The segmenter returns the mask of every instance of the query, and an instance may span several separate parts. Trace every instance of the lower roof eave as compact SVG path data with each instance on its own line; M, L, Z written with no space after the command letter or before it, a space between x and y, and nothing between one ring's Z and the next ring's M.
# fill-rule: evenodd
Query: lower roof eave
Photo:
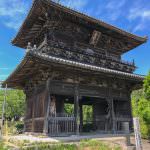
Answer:
M10 76L3 82L2 86L5 87L6 84L8 84L8 87L13 88L23 88L23 85L19 83L21 83L21 81L15 82L16 78L17 80L17 75L21 69L23 69L26 64L28 65L30 64L27 64L29 59L31 58L40 59L40 60L48 62L53 63L60 65L60 64L65 66L66 65L71 66L69 67L79 68L85 70L93 71L97 73L103 73L108 75L112 75L116 77L116 78L121 77L123 77L129 80L133 80L139 82L137 83L142 83L144 79L144 76L119 71L106 68L96 66L73 61L55 57L44 54L36 51L30 50L25 56L21 62ZM22 79L26 76L28 75L26 74L27 75L23 75Z
M47 61L54 62L60 64L69 65L75 67L79 67L83 69L86 69L95 71L105 73L117 75L120 75L131 78L132 79L136 79L140 81L143 81L145 77L146 76L135 74L129 73L115 70L101 67L88 64L86 64L74 61L68 60L61 58L54 57L49 55L34 51L32 51L32 55L39 58Z

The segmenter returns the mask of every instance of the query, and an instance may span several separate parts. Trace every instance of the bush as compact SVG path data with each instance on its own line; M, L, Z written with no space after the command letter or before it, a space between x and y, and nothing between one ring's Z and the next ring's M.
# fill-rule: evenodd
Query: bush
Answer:
M15 126L17 130L18 133L23 133L24 127L24 123L20 122L17 122Z
M134 91L132 94L132 104L133 116L136 117L138 116L140 119L140 125L142 138L149 139L150 139L150 110L149 105L150 107L150 101L146 99L144 94L143 90L136 90L138 91Z
M146 139L150 139L150 125L148 126L141 118L140 120L140 124L141 134L142 138Z

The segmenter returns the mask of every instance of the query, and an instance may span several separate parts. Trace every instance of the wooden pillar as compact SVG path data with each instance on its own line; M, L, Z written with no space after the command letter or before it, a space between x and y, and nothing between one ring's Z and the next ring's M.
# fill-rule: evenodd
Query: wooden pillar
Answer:
M26 122L29 118L28 119L29 115L28 117L29 107L28 102L29 104L28 100L29 102L29 97L26 92L27 91L24 92L26 96L26 109L25 113L24 126L24 132L27 132L26 123Z
M47 93L46 91L47 95L47 98L45 100L45 116L44 123L43 132L44 134L48 134L48 120L50 108L50 103L51 99L50 94L50 79L48 79L46 83L46 89Z
M111 126L112 133L116 133L116 123L114 109L114 103L112 89L111 85L113 84L111 84L112 80L109 80L108 83L108 93L106 99L109 105L109 112L110 110L109 114Z
M83 128L83 106L81 101L80 103L80 132L82 132Z
M79 128L80 123L80 119L79 115L80 117L79 112L79 90L78 86L75 86L74 100L74 109L75 119L76 133L78 136L79 134Z
M56 109L57 113L64 113L64 101L63 97L59 96L56 96Z
M35 113L36 109L35 111L35 105L37 101L36 102L37 98L37 87L35 85L34 90L34 92L32 102L32 132L34 132L35 128Z
M93 129L96 130L97 129L96 124L96 104L94 100L93 103L92 108L93 106L92 110L93 108Z
M129 111L131 120L129 123L129 133L131 129L132 129L133 125L133 118L132 120L133 117L132 110L131 97L131 92L133 91L129 90L128 93L128 99L129 105L129 109L130 113Z
M111 99L111 107L112 121L112 132L115 133L116 133L116 123L114 109L114 101L115 100Z

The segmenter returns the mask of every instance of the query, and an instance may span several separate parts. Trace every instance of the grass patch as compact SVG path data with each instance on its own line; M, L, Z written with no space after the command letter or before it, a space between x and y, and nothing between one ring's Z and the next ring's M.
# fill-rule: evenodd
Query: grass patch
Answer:
M0 141L0 150L9 150L11 148L7 146L6 146L4 142L2 141Z
M90 150L121 150L121 148L117 146L113 146L113 147L107 144L106 144L103 142L96 140L84 140L80 142L80 149L83 150L87 149Z
M24 150L77 150L77 148L78 150L77 145L73 144L56 144L52 145L44 143L40 143L42 144L36 144L29 147L25 147L21 149Z
M54 143L46 142L48 143L40 142L35 142L33 143L27 140L18 141L9 140L8 143L4 143L2 140L0 143L0 150L11 150L12 148L13 147L17 147L21 150L121 150L121 148L120 147L115 145L111 143L108 143L97 140L81 140L80 142L74 143ZM8 147L11 146L13 146L12 147ZM10 146L5 146L8 145Z
M56 144L42 143L35 143L31 145L33 146L22 147L22 150L50 150L48 149L53 150L121 150L121 148L117 146L111 146L100 141L96 140L83 140L78 143L76 144L66 144L60 143Z

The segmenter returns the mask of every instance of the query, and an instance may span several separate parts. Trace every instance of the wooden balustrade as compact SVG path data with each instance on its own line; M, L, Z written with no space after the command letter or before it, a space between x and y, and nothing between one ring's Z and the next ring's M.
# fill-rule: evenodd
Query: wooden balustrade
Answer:
M64 134L66 135L75 133L75 128L76 130L75 123L75 119L74 115L70 114L60 113L56 113L54 114L50 114L48 120L48 128L49 132L48 130L49 135L54 136L59 136Z

